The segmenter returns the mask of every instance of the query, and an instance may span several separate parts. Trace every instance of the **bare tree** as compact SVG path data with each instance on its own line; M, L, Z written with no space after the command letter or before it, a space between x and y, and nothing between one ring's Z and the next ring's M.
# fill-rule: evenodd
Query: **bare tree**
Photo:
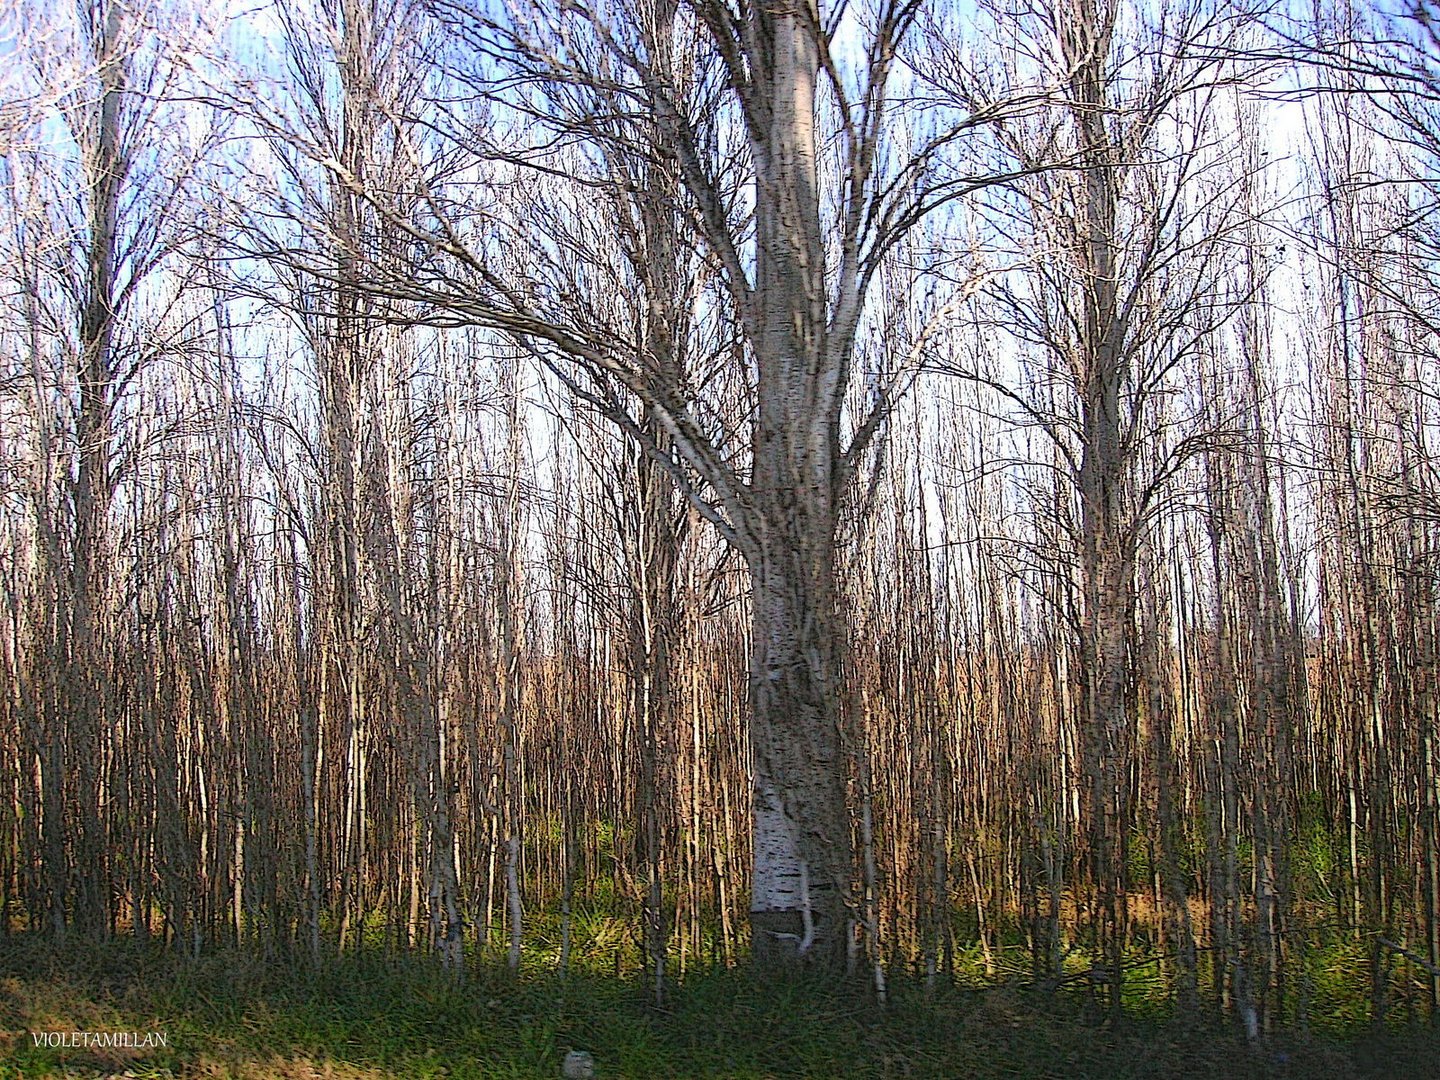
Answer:
M554 215L507 224L477 207L507 168L532 177L563 165L548 149L492 120L489 138L456 115L428 114L425 139L412 127L414 154L450 137L476 156L463 188L432 172L418 206L403 206L329 156L316 156L423 251L405 270L366 263L367 288L390 299L421 304L427 321L492 326L530 343L573 390L604 409L633 436L747 559L753 578L750 736L755 756L754 947L763 964L812 953L831 963L843 956L853 861L845 779L847 757L838 689L840 644L835 577L835 533L856 460L890 408L890 395L878 391L847 442L842 423L856 337L879 261L919 218L980 183L947 165L945 149L980 118L962 114L896 159L890 153L896 50L914 27L917 4L883 3L864 27L844 10L735 8L706 2L675 18L644 11L521 8L511 15L461 3L434 6L470 56L463 68L480 99L538 121L558 142L598 153L602 165L585 171L581 180L607 191L645 177L648 161L676 179L673 195L652 182L647 196L676 204L721 288L713 300L732 322L756 401L748 469L709 430L695 391L648 341L588 305L576 253L545 232ZM690 89L667 66L660 36L679 35L705 75ZM320 276L338 281L339 267L314 246L291 254ZM859 59L841 61L830 51L840 29L864 35ZM524 251L519 279L490 254L499 244ZM738 139L746 172L737 177L728 147ZM827 187L827 147L835 146L835 187ZM642 419L623 404L622 389L646 411ZM614 175L616 162L634 162L627 175ZM659 145L674 156L654 161Z
M1025 271L996 281L987 318L1007 327L1019 346L1048 358L1037 383L1019 389L995 361L941 365L989 387L1016 412L1018 422L1044 431L1060 451L1075 507L1064 512L1078 572L1070 613L1076 634L1083 762L1088 794L1090 876L1098 891L1095 928L1111 1010L1120 1010L1133 795L1127 773L1136 745L1134 636L1137 596L1136 565L1145 525L1169 476L1202 444L1196 437L1169 442L1170 454L1149 470L1144 447L1167 429L1157 427L1160 405L1181 366L1228 317L1222 284L1226 237L1242 218L1242 210L1210 181L1222 159L1210 143L1218 111L1217 87L1241 77L1223 60L1239 44L1240 12L1207 3L1174 3L1154 12L1119 3L1079 0L1032 13L1000 76L974 71L959 49L941 47L931 72L937 87L976 109L1028 76L1054 89L1050 109L996 125L997 170L1020 176L992 202L999 244Z
M137 376L157 357L174 353L200 333L175 302L196 272L173 258L189 233L189 194L214 132L204 120L179 133L166 131L184 73L172 40L149 34L147 8L104 2L56 12L24 5L18 11L28 94L24 133L7 142L5 171L15 195L27 189L37 198L7 235L31 346L30 382L36 433L34 512L44 537L37 566L51 608L47 662L54 674L36 680L35 716L42 775L49 926L58 935L70 919L85 935L105 935L113 925L111 863L105 832L105 803L120 779L107 774L115 720L107 629L113 609L111 516L116 489L137 448L125 430L126 401L134 399ZM68 847L62 839L67 814L79 821L79 836ZM171 271L177 284L156 284Z

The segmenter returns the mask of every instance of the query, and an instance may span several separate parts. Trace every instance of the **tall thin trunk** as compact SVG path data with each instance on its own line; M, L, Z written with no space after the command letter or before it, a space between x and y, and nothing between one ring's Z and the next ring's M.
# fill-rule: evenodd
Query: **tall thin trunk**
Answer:
M86 936L103 936L109 923L108 853L99 804L102 780L96 769L104 752L102 674L105 651L99 636L102 630L99 594L105 580L106 528L113 492L111 424L116 390L113 349L119 206L127 164L121 141L121 110L126 87L126 69L121 38L123 4L106 0L92 14L98 35L92 42L100 80L100 97L87 119L81 159L89 193L86 289L80 320L79 408L76 432L78 459L74 492L75 532L72 551L71 614L66 686L69 727L66 740L76 766L79 833L76 854L75 924Z

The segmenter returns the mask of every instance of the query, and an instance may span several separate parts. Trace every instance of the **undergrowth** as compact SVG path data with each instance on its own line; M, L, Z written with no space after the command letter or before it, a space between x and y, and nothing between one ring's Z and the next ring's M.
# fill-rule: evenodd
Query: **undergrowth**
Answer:
M645 983L598 969L569 974L530 969L516 975L482 962L457 979L427 958L361 952L313 966L267 962L245 951L218 951L192 959L122 940L101 947L56 949L24 938L0 950L0 1080L22 1077L239 1078L555 1078L571 1047L592 1053L600 1078L894 1078L1361 1077L1440 1077L1440 1033L1423 1024L1394 1031L1352 1026L1345 1037L1322 1031L1281 1030L1252 1047L1229 1025L1202 1017L1167 1014L1138 987L1122 1024L1110 1025L1083 992L1043 992L1013 980L984 990L897 979L883 1008L866 985L823 986L759 978L742 969L692 972L659 1007ZM143 1049L58 1048L35 1045L34 1032L162 1032L168 1045Z

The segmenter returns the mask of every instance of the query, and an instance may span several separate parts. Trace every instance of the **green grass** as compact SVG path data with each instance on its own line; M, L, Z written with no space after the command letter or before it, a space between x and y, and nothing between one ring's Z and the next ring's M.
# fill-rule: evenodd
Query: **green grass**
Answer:
M1165 1019L1138 994L1130 1017L1117 1028L1102 1024L1084 997L1025 990L1014 984L984 991L897 983L884 1010L864 986L829 988L757 979L740 970L691 975L658 1010L643 983L596 974L509 973L485 967L457 982L425 959L364 954L306 972L230 950L189 961L121 941L99 949L52 950L23 941L0 953L0 1079L39 1077L430 1078L558 1077L566 1049L583 1048L595 1056L598 1077L852 1078L1070 1077L1440 1077L1440 1036L1432 1029L1364 1033L1347 1041L1324 1034L1279 1033L1254 1051L1232 1030L1191 1018ZM165 1031L169 1047L145 1052L34 1047L31 1031Z

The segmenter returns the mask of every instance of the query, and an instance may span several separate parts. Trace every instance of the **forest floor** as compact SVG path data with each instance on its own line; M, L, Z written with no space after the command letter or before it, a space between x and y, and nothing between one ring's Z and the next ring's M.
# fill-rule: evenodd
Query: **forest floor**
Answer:
M510 974L501 969L471 971L460 984L427 961L362 955L303 972L232 950L189 960L127 944L57 951L22 941L0 948L0 1080L20 1077L368 1079L378 1078L556 1078L571 1047L592 1053L598 1078L948 1078L1313 1077L1440 1078L1440 1030L1434 1024L1387 1030L1366 1028L1344 1036L1292 1030L1274 1033L1253 1049L1235 1030L1197 1018L1128 1018L1117 1027L1099 1022L1085 998L1008 986L984 990L895 985L883 1010L863 988L827 990L756 980L740 970L690 975L661 1009L638 981L596 975ZM84 1042L83 1033L122 1033L132 1046L49 1046L46 1041Z

